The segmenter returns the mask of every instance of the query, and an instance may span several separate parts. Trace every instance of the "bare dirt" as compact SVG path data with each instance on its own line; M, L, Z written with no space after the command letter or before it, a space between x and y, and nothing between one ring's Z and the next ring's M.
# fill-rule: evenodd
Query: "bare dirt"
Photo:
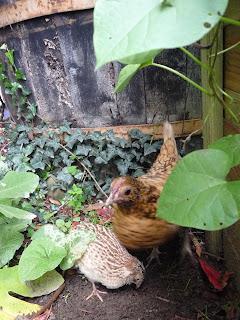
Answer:
M217 319L240 319L240 311L233 308L232 312L225 313L224 309L227 304L231 308L233 301L237 301L236 294L231 280L226 288L222 291L216 290L210 282L201 268L195 255L194 262L186 257L182 263L179 262L179 245L180 241L177 239L162 249L161 262L160 267L155 261L148 267L145 280L142 286L137 290L132 286L125 286L116 290L108 290L98 283L97 286L100 290L108 292L102 296L104 301L102 302L97 298L92 298L86 302L85 298L91 293L92 289L91 283L86 280L82 275L76 273L73 275L65 274L66 287L54 303L50 320L75 320L79 319L94 320L140 320L155 319L170 320ZM225 271L224 264L221 260L205 255L204 258L210 264L220 271ZM145 264L150 251L139 252L134 254ZM51 295L40 298L37 302L42 305L50 299Z

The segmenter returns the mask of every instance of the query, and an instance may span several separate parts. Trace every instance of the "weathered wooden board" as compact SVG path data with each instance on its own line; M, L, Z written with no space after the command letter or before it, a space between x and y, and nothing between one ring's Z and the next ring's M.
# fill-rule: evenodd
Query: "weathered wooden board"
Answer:
M240 93L240 45L239 45L233 49L230 50L225 53L224 68L225 72L224 75L224 79L225 89L227 89ZM231 25L229 25L224 28L224 47L227 48L231 46L240 41L240 28L237 26Z
M85 10L52 15L47 18L41 17L22 22L0 30L0 42L8 44L9 49L14 49L15 60L17 67L21 67L27 78L27 84L33 93L30 99L38 104L38 113L42 118L60 122L65 119L72 122L75 127L95 127L155 123L168 119L172 121L195 118L201 118L201 92L177 76L159 68L154 67L142 69L137 73L124 91L112 97L119 73L123 66L116 62L107 64L99 70L95 71L95 58L92 39L93 35L92 10ZM200 67L193 61L184 55L181 50L164 50L157 60L191 77L197 82L201 84ZM199 56L199 50L193 46L189 48L194 55ZM6 96L7 104L11 104ZM2 52L0 57L4 59Z
M95 6L96 0L66 0L62 1L54 0L1 0L0 7L0 28L12 24L22 21L31 19L37 17L49 15L62 12L80 10L93 8Z

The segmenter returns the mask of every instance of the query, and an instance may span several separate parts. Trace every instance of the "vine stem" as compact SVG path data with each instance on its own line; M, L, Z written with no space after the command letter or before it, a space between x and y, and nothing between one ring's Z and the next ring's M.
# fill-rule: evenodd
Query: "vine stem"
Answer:
M76 155L73 154L73 153L60 143L58 144L66 151L74 157L80 164L88 173L91 177L100 191L103 193L106 198L108 198L107 194L106 194L98 183L93 175L83 163L83 162L78 159Z
M188 82L200 90L204 93L211 97L212 96L214 95L208 91L190 79L184 75L177 71L167 66L159 64L153 62L152 65L169 71L177 75L182 78L186 81Z
M220 21L225 22L223 23L231 24L235 25L240 26L240 21L239 21L232 19L221 16L220 19Z
M179 47L179 49L180 49L185 53L193 60L202 67L209 71L210 73L215 74L215 72L212 68L208 66L203 63L193 55L187 50L183 47Z

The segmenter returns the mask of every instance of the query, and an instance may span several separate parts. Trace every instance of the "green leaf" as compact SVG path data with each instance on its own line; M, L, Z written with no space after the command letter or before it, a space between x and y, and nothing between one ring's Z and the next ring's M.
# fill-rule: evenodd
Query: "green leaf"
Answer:
M96 237L95 233L89 230L80 230L76 228L73 228L67 236L67 241L66 241L68 248L68 252L66 256L63 260L60 265L61 269L64 270L71 268L74 264L75 260L80 259L83 255L87 249L89 244L93 241L94 241Z
M36 216L36 215L24 210L10 206L11 205L7 205L1 202L3 201L0 198L0 212L4 215L9 218L13 218L14 217L20 219L31 219L31 220L35 218Z
M24 238L24 236L9 224L10 225L4 224L6 225L2 224L0 226L0 268L1 268L9 262L13 257L15 253L21 246L23 242Z
M44 225L37 230L32 237L32 240L49 237L56 245L60 247L64 247L65 245L66 240L65 239L65 235L61 230L60 232L59 228L54 225L49 224L45 224L47 225Z
M32 113L33 116L37 115L36 114L37 105L38 104L35 103L31 104L31 105L27 107Z
M41 306L24 301L10 295L9 292L10 292L26 297L35 297L45 295L57 290L64 281L63 277L58 273L55 270L48 272L38 279L33 281L27 282L27 284L21 284L19 280L18 270L18 266L10 268L5 268L0 270L0 299L1 303L0 314L0 320L12 320L17 319L18 316L31 315L35 312L35 313L41 309Z
M57 178L59 180L68 183L66 184L70 184L73 180L73 179L72 175L68 173L68 168L66 167L64 168L58 173Z
M43 136L37 137L35 139L35 144L39 146L41 149L43 148L45 144L48 139L46 136L42 135Z
M26 80L26 78L24 74L22 72L20 68L18 69L17 70L15 74L15 76L17 80L21 79L22 80Z
M55 152L60 148L60 143L59 145L60 139L58 136L54 135L52 139L52 140L46 142L46 146L52 147Z
M34 280L38 278L44 274L48 271L55 269L66 255L66 250L62 247L57 246L50 238L46 237L47 238L40 238L32 241L30 245L24 250L19 263L19 279L21 283L25 283L25 281Z
M25 162L24 162L20 164L15 169L16 172L26 172L30 171L35 172L35 170L29 163Z
M124 63L131 64L136 64L145 62L155 57L161 48L174 48L186 46L200 39L214 27L224 13L228 4L228 0L218 0L214 1L204 0L200 1L184 0L167 0L163 1L155 0L134 0L130 1L126 0L103 0L96 3L94 13L94 46L97 59L97 68L111 61L117 60Z
M33 157L30 162L34 169L40 169L44 170L46 165L44 161L42 160L43 158L42 154L38 152L35 152L34 156Z
M64 120L63 123L63 124L64 125L60 126L59 131L60 134L66 133L71 134L71 127L70 129L71 122L68 122Z
M87 156L89 153L91 149L91 146L82 144L80 145L78 145L75 153L77 155L82 155Z
M6 45L5 43L1 45L0 49L3 50L7 50L8 49L7 44Z
M13 54L14 50L10 50L4 54L8 57L10 65L10 69L13 70L12 65L13 67L14 61Z
M213 143L208 147L211 149L216 149L224 151L226 153L227 153L231 160L231 165L232 167L237 165L240 164L240 134L235 134L237 135L229 135L220 139Z
M160 150L162 143L162 141L157 141L151 144L147 143L144 143L144 156L146 156L154 152L156 152Z
M226 176L231 166L231 161L227 154L219 150L210 149L208 150L201 150L193 152L184 157L176 166L166 181L164 188L159 201L159 205L157 215L172 223L184 226L207 230L217 230L228 227L237 221L240 216L240 202L239 197L240 181L226 182Z
M6 79L6 76L4 74L0 74L0 85L2 81L2 80Z
M82 131L82 129L78 128L72 133L74 134L70 134L65 137L65 142L66 140L67 144L66 146L71 149L73 148L74 144L78 142L82 143L83 142L85 138L85 134Z
M7 198L28 198L30 194L31 193L35 190L38 185L39 181L39 177L35 174L31 173L9 171L4 178L0 182L0 199Z
M27 89L29 88L22 87L21 90L22 88L22 94L25 96L27 96L31 94L31 90Z
M115 88L114 93L117 93L123 90L128 84L135 74L140 68L141 64L131 64L126 66L120 71L117 84Z
M28 144L24 149L24 155L27 156L31 154L35 149L36 147L34 143L30 143L32 144Z

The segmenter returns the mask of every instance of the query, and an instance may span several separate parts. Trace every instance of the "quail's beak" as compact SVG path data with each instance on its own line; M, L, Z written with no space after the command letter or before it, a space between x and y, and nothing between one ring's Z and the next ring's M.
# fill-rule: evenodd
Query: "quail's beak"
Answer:
M114 196L111 192L105 203L106 206L109 206L113 204L114 200Z

